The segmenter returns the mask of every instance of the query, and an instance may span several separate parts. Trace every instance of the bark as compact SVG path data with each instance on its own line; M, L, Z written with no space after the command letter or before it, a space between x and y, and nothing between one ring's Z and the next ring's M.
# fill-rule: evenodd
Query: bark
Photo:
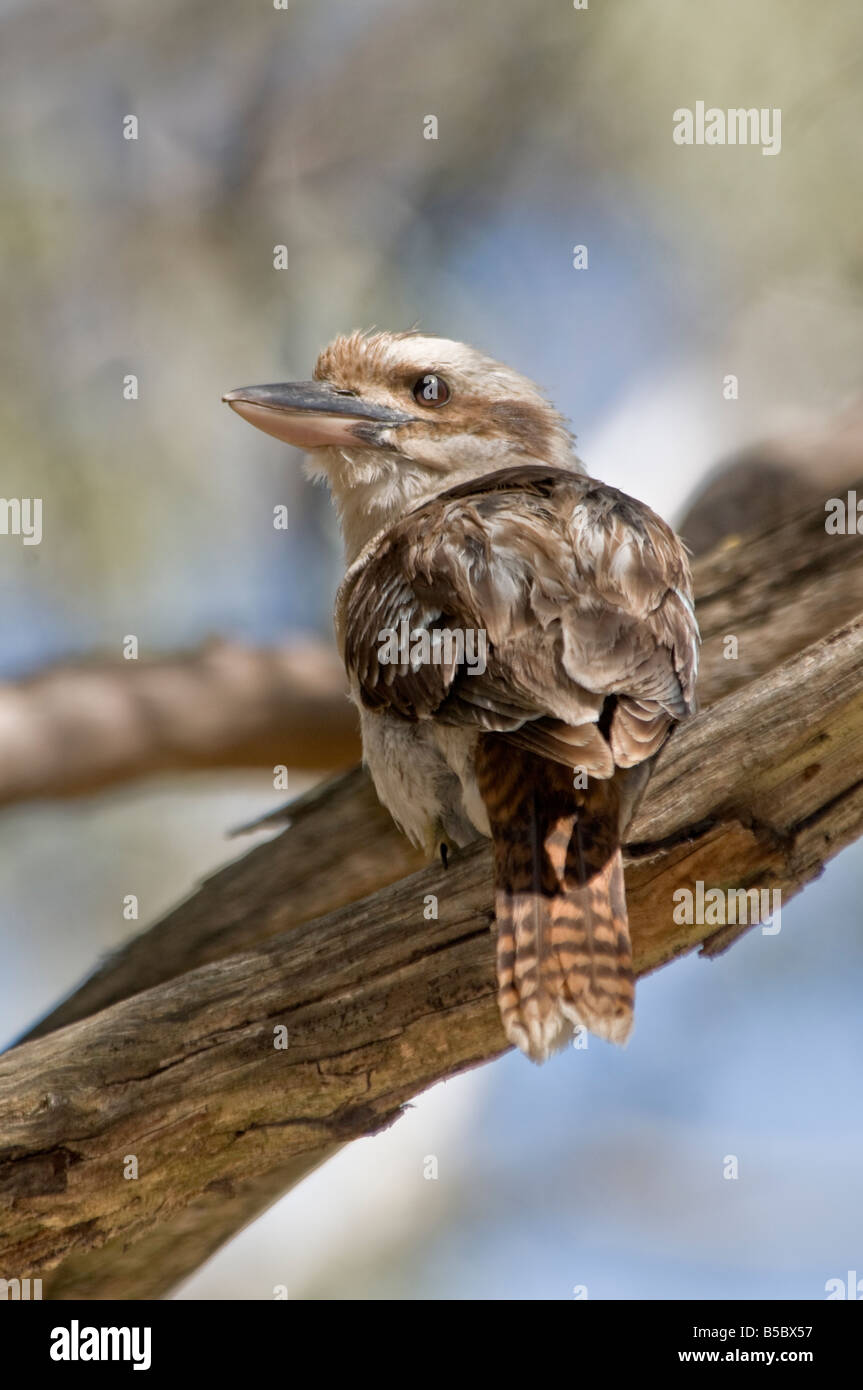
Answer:
M0 1063L0 1265L7 1277L50 1274L48 1296L155 1297L341 1143L389 1124L413 1095L435 1081L495 1056L505 1047L495 1004L489 854L484 843L404 878L418 862L376 805L362 774L353 773L288 811L292 824L279 836L213 877L190 900L118 956ZM699 611L706 639L703 713L677 731L664 749L627 839L627 888L637 968L641 975L702 944L709 954L728 945L740 928L675 922L673 891L702 879L707 888L781 888L785 902L863 830L863 618L843 619L863 612L863 556L858 538L825 536L823 510L813 510L761 538L726 545L698 565ZM724 660L722 644L729 634L738 637L738 660ZM122 1177L126 1155L138 1156L138 1179ZM274 1048L274 1028L288 1029L287 1048ZM840 625L820 641L805 645L829 621ZM438 902L437 920L424 915L431 894Z
M0 1268L39 1275L73 1253L132 1242L217 1194L244 1200L251 1184L318 1160L333 1146L388 1125L412 1096L435 1082L497 1055L505 1048L495 1000L489 851L481 842L456 855L447 871L436 865L348 906L283 933L250 951L204 966L11 1051L0 1063L0 1203L4 1212ZM863 711L863 617L721 702L677 732L664 750L628 845L627 885L637 972L643 974L702 943L715 950L741 929L674 921L674 891L701 879L707 887L780 888L786 901L863 829ZM115 1262L112 1296L131 1292ZM137 1179L123 1178L129 1155L138 1159ZM428 921L425 910L436 899L439 916ZM286 1047L273 1045L284 1026Z

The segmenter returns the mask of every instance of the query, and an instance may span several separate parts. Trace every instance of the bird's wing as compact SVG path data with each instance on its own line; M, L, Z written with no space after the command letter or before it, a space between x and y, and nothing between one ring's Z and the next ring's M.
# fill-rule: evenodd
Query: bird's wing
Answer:
M406 515L385 534L366 563L348 577L340 599L346 664L368 709L386 709L408 720L426 719L502 732L524 748L600 776L641 761L658 748L672 723L693 709L698 640L686 553L670 528L645 505L588 477L552 468L519 465L451 489Z

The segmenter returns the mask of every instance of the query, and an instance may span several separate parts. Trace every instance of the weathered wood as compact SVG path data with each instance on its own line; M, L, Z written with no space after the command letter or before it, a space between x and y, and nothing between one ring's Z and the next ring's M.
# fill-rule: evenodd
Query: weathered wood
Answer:
M167 918L119 952L35 1031L47 1032L197 966L265 942L288 927L346 903L417 868L420 860L393 828L362 774L357 771L330 783L267 820L290 825L286 833L219 872ZM695 565L700 620L706 641L699 694L704 703L770 669L779 657L792 653L836 622L863 610L863 554L856 537L826 537L820 503L762 536L731 540ZM259 1175L232 1178L170 1213L160 1209L156 1222L132 1242L125 1234L65 1255L45 1283L50 1297L157 1297L198 1265L228 1237L277 1198L282 1191L339 1145L323 1144ZM723 820L694 837L689 858L686 841L664 847L670 855L683 853L679 882L696 877L706 854L705 880L710 883L724 858L728 874L762 873L764 846L777 843L776 826L770 817L753 825L742 819ZM642 840L656 836L656 828L645 832L641 820L655 804L658 825L676 798L675 779L663 781L666 759L682 735L678 735L662 762L634 833L643 837L630 858L627 874L635 934L647 932L653 910L665 924L668 912L662 856ZM860 832L856 794L848 790L834 805L835 824L824 827L818 814L794 838L780 829L778 840L790 885L802 883L834 849ZM713 933L707 950L723 948L738 931L733 926ZM725 660L724 637L738 636L738 660ZM803 761L802 776L818 777L813 761ZM687 949L687 941L668 940L667 950ZM735 757L745 756L738 729ZM702 773L695 757L691 776Z
M712 702L761 674L863 611L863 536L826 534L823 498L763 533L734 533L694 565L696 608L703 638L698 689L702 705ZM730 660L725 656L727 635L738 638L738 658ZM855 485L863 497L863 479Z
M70 1252L44 1282L43 1297L53 1300L68 1300L117 1298L158 1299L211 1257L230 1236L240 1231L341 1147L339 1143L291 1159L260 1176L214 1183L209 1191L168 1218L161 1219L132 1244L124 1234L97 1248Z
M109 958L75 991L26 1036L38 1037L196 967L226 957L274 937L287 928L365 896L421 867L426 861L395 828L389 816L380 805L367 776L358 768L304 795L285 810L266 818L266 823L288 823L279 839L258 846L202 883L191 897Z
M72 1255L112 1243L114 1253L218 1193L248 1195L249 1185L393 1121L404 1102L428 1085L498 1054L505 1046L495 1004L489 854L484 843L456 855L447 870L432 866L363 900L283 933L247 952L214 962L9 1052L0 1062L0 1269L23 1275L48 1271ZM716 935L716 926L673 922L673 891L701 879L709 886L780 887L787 898L819 871L823 862L863 831L863 623L861 617L678 729L664 751L631 833L627 881L637 969L641 975ZM440 903L438 920L425 920L422 907L429 893ZM123 1179L125 1156L138 1157L139 1177ZM275 1050L273 1029L287 1027L289 1047Z

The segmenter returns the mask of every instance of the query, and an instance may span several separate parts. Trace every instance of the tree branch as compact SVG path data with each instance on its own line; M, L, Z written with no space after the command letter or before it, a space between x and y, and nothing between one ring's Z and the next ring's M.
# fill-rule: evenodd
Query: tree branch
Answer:
M15 1050L0 1061L0 1200L4 1214L0 1267L34 1274L107 1241L132 1242L194 1203L267 1175L390 1123L410 1097L436 1081L497 1055L506 1047L495 1003L489 851L481 842L456 855L446 871L434 865L364 900L293 929L252 950L200 968ZM716 926L673 922L673 892L699 878L709 886L780 888L790 897L863 828L863 687L863 616L680 728L664 750L629 841L627 884L637 972L643 974L716 935ZM135 1185L122 1177L128 1154L139 1161ZM439 919L426 921L423 909L431 893L439 903ZM288 1029L288 1047L274 1047L274 1029Z
M405 879L418 862L356 771L289 808L290 828L211 878L191 899L116 956L21 1045L0 1060L0 1203L4 1212L0 1268L23 1275L54 1269L47 1286L51 1297L156 1297L342 1142L388 1123L418 1089L494 1055L505 1047L495 1005L489 856L484 843ZM862 617L775 667L772 660L848 612L863 613L863 556L856 537L826 537L819 508L761 537L725 545L697 565L699 612L706 640L704 695L737 687L676 733L663 752L628 839L627 884L637 969L644 973L703 942L709 952L724 948L739 929L674 923L672 893L681 886L782 888L786 900L863 829ZM128 1153L139 1157L139 1178L124 1181L121 1162ZM738 637L739 660L723 660L726 636ZM273 1048L273 1028L288 1027L288 1049ZM438 920L423 917L426 895L439 898Z
M279 765L318 771L349 766L359 754L357 719L346 697L344 672L333 648L312 641L258 652L235 643L212 642L198 652L150 661L94 662L78 666L57 667L22 682L0 685L0 805L34 797L61 797L90 792L139 775L165 771Z
M222 869L164 919L119 950L28 1034L28 1039L42 1035L196 967L257 945L291 927L363 897L421 868L425 859L409 845L380 805L366 775L357 769L320 787L257 824L288 825L290 831ZM863 611L863 549L857 536L827 536L820 504L755 537L734 535L694 565L696 604L703 639L698 692L702 708L772 669L777 663ZM737 659L726 659L729 635L737 638Z

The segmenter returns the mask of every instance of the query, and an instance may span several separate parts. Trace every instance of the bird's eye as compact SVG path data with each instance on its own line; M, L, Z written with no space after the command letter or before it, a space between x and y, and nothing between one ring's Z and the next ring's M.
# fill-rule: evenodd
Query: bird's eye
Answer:
M427 373L420 377L413 386L413 396L417 403L426 407L438 407L448 403L451 394L449 387L444 379L438 375L431 373Z

